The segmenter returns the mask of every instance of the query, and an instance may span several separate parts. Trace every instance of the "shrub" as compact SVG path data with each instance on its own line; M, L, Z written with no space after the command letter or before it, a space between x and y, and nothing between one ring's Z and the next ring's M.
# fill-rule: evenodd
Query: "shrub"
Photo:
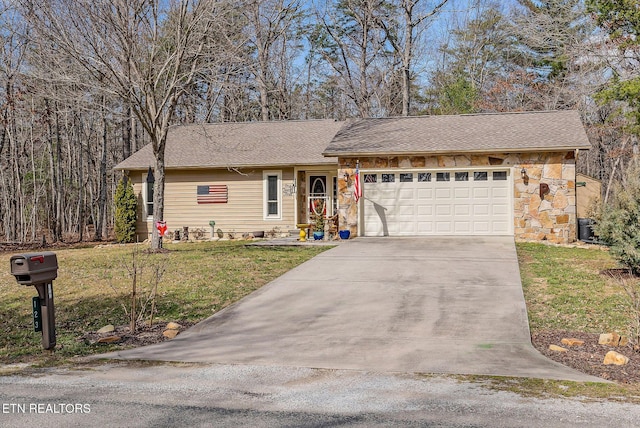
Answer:
M114 227L115 231L116 241L120 243L130 243L135 241L137 203L132 184L126 175L119 182L116 190L114 199L115 205L115 223Z
M594 231L604 243L608 244L612 255L624 266L628 268L636 275L640 274L640 167L634 162L628 168L625 174L625 179L615 188L614 199L611 205L602 207L601 217L594 226Z

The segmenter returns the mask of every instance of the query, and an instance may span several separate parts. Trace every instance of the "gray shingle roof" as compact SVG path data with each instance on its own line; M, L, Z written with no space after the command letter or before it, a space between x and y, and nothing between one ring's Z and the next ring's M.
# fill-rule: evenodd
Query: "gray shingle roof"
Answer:
M175 126L170 128L165 151L165 168L218 168L252 166L271 166L336 164L336 159L325 157L321 154L344 123L331 120L312 120L308 121L290 121L227 123ZM155 166L151 145L147 145L114 168L132 170L141 169L145 170L150 166Z
M422 153L500 152L511 152L576 149L587 149L591 147L577 111L549 111L547 112L535 112L496 114L481 114L450 116L424 116L395 118L365 119L349 122L341 129L323 153L328 156L341 156Z
M335 156L359 156L368 155L485 152L510 152L587 149L591 147L578 113L573 111L513 113L357 119L345 123L329 120L231 123L174 126L169 131L165 155L166 168L217 168L255 166L279 166L336 164ZM144 170L155 164L151 147L147 145L116 166L115 169Z

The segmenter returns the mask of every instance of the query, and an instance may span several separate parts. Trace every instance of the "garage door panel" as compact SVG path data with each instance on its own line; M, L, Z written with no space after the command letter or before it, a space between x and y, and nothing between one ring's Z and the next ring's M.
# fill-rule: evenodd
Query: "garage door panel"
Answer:
M369 189L366 193L366 198L363 203L364 213L365 234L369 236L384 236L387 222L387 210L380 202L379 195L380 193L378 188Z
M409 206L405 205L398 205L394 210L394 214L398 216L407 217L411 220L416 214L416 210L414 206L413 205Z
M399 189L401 190L397 193L397 197L401 200L413 201L415 197L415 193L413 189L408 189L404 188L406 189Z
M418 215L419 217L426 216L432 216L434 212L434 207L431 205L418 205L417 207Z
M428 200L432 200L433 198L433 189L429 188L426 189L420 188L417 191L416 196L417 194L417 200L422 201Z
M507 205L505 204L496 204L492 206L492 213L494 216L498 216L505 215L507 214L509 210Z
M391 204L395 202L397 198L396 191L393 189L380 189L377 196L374 200L386 203L387 204L391 203Z
M477 199L489 199L490 195L490 189L486 187L476 187L474 188L473 189L473 196L474 200Z
M473 212L474 216L485 216L489 215L490 209L490 207L486 204L476 204L474 205L473 206Z
M493 174L490 170L484 174L461 170L449 172L450 181L436 181L436 171L422 173L414 172L412 181L401 181L397 172L395 182L364 183L365 202L363 203L364 233L368 236L379 236L444 235L451 234L470 235L507 234L512 233L511 203L512 189L510 180L493 180ZM418 181L415 177L431 177L431 181ZM468 177L468 180L457 179L454 177Z
M451 216L452 214L452 206L450 205L436 205L435 208L435 212L436 216Z
M435 191L435 198L438 200L446 199L448 200L452 198L452 193L450 188L436 188Z
M398 236L412 236L416 234L416 229L415 224L412 220L411 222L397 222L395 225L395 235Z
M491 231L490 224L492 224L488 221L474 221L474 233L477 234L489 234Z
M416 233L419 235L430 235L434 233L433 221L428 221L424 222L418 221L417 224L417 228Z
M496 187L492 188L492 197L495 198L501 198L508 199L509 197L508 189L505 185L505 187ZM501 183L505 183L507 182L503 182Z
M466 205L455 205L454 208L454 215L457 216L469 216L471 211L471 207L469 205L465 204Z
M504 222L496 221L492 224L493 228L493 232L497 234L508 234L509 232L509 222Z
M435 224L436 224L435 231L436 233L441 234L451 234L453 233L452 222L450 221L436 221Z
M454 233L459 234L469 234L471 231L471 222L469 221L454 221Z
M455 199L469 199L470 197L470 189L468 188L455 188L454 191L454 195Z

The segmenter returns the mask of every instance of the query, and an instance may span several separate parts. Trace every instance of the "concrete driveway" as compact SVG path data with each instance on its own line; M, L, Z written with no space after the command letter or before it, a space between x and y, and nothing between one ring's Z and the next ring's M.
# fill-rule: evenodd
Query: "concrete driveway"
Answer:
M568 368L545 358L531 346L527 317L514 242L511 237L459 237L387 238L361 238L343 243L290 271L236 304L218 313L170 341L146 347L103 355L109 358L284 366L381 371L495 375L590 381L601 381Z

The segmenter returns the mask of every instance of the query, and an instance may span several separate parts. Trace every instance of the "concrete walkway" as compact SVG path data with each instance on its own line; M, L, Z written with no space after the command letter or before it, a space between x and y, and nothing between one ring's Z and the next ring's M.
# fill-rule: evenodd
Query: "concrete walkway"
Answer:
M98 356L107 358L284 366L381 371L492 375L588 381L603 381L575 371L545 358L532 347L514 243L511 237L458 237L388 238L359 238L342 244L297 267L236 304L218 313L170 341L155 345Z

